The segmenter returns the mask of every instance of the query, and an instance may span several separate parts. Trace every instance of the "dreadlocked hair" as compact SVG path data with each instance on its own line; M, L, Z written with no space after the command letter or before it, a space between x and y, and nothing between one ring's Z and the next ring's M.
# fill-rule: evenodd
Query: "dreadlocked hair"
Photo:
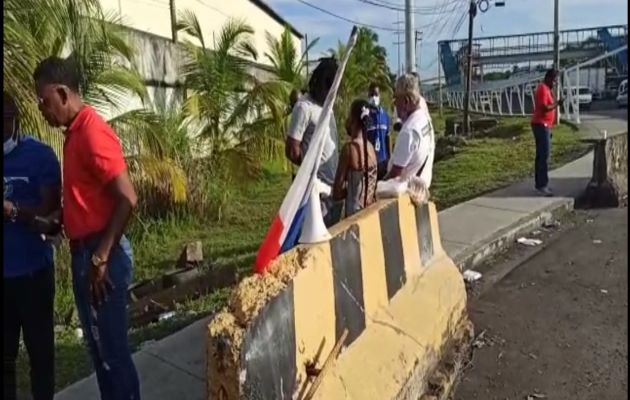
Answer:
M321 59L319 64L314 70L309 81L309 94L318 104L323 104L332 84L338 68L337 62L333 57Z

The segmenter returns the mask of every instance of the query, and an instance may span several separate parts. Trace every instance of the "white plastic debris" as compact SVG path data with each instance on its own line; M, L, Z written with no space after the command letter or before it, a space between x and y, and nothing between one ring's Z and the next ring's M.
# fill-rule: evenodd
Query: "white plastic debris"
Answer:
M465 281L471 283L479 280L482 278L482 274L476 271L472 270L467 270L463 272L463 277Z
M608 290L604 289L602 289L599 291L603 294L608 294Z
M83 332L81 328L76 328L75 330L75 334L78 339L82 339L83 337Z
M171 319L172 318L176 315L176 312L172 311L171 312L167 312L159 315L159 318L158 318L160 322Z
M602 241L598 239L594 239L596 240L593 240L593 244L602 244Z
M394 179L390 179L386 181L380 181L377 183L376 194L378 198L396 198L407 191L408 187L408 184L406 180L401 180L396 178Z
M527 246L533 247L538 245L542 244L542 241L538 239L535 239L522 237L517 239L517 243Z

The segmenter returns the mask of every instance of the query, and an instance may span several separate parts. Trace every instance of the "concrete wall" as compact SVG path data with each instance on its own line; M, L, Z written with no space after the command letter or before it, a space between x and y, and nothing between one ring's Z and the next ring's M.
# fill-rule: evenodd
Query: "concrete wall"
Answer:
M183 84L183 77L181 70L185 54L183 46L175 44L168 39L150 33L129 29L127 39L136 52L134 62L137 69L146 82L150 100L154 100L156 91L164 92L169 101L174 96L178 99L182 97L181 85ZM142 103L137 96L129 96L119 111L112 107L108 110L102 110L108 119L125 111L142 108ZM271 79L272 75L268 66L263 64L251 64L251 72L259 79L264 80Z
M231 18L240 18L246 21L255 31L253 36L254 44L259 53L259 63L270 65L263 54L268 51L266 40L266 31L278 38L284 29L283 24L272 17L260 6L261 1L243 0L175 0L176 8L178 12L186 10L194 12L201 23L205 41L209 48L213 49L213 38L218 35L223 25ZM120 16L124 25L133 29L168 39L172 38L169 0L101 0L101 4L104 10L113 12ZM297 50L302 48L300 35L294 34L293 41Z
M171 41L171 24L169 0L101 0L101 4L105 12L119 16L123 25L129 29L128 39L136 51L135 63L140 73L146 81L150 99L153 100L156 91L165 92L168 99L182 97L182 92L178 88L183 81L180 70L184 54L182 48ZM266 41L266 31L278 38L284 30L284 24L279 19L272 17L273 11L264 9L266 5L260 0L175 0L177 12L188 10L194 12L201 23L206 45L209 49L214 48L214 37L219 34L221 29L230 18L243 18L255 31L253 38L259 57L256 64L252 64L252 71L260 80L270 79L269 62L263 55L269 51ZM112 107L102 111L105 117L109 119L127 111L142 108L142 102L135 96L129 96L119 109ZM296 49L301 50L301 35L295 30L293 38ZM180 42L191 39L185 35L180 34Z

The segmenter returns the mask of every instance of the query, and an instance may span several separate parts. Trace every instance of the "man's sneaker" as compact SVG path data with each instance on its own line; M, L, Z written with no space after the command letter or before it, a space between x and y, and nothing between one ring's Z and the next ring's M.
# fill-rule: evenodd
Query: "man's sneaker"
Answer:
M542 187L544 188L536 188L537 192L543 196L546 197L552 197L553 195L552 191L547 187Z

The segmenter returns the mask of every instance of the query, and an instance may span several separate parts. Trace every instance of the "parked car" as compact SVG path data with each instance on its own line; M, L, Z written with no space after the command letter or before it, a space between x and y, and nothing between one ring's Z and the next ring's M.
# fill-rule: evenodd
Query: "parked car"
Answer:
M590 109L593 99L592 93L590 88L585 86L581 86L576 89L575 87L571 88L573 98L577 96L579 107L582 109ZM568 90L564 88L564 96L568 101Z
M616 99L616 104L617 102L618 107L627 107L628 101L627 103L628 89L628 80L623 80L619 86L619 87Z

